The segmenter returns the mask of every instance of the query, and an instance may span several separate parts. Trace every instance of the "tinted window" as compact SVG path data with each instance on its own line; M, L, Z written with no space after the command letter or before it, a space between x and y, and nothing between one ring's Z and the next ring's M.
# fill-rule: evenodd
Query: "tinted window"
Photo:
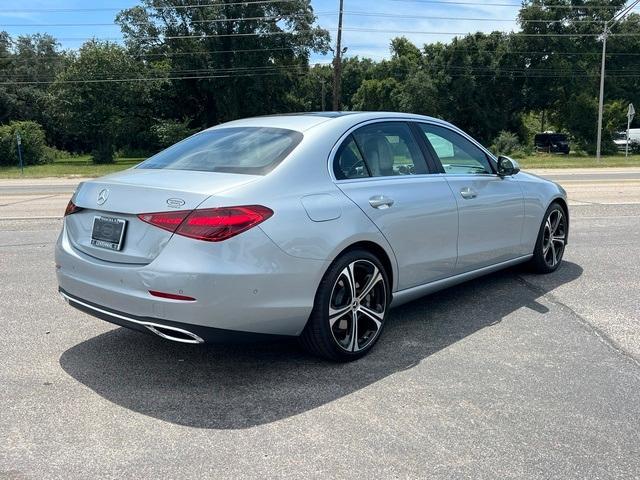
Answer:
M347 140L342 144L337 153L334 160L334 172L337 180L345 179L361 178L370 176L366 165L359 150L357 145L352 136L349 136Z
M353 136L362 155L369 174L374 177L387 176L396 176L427 173L426 164L407 124L400 122L388 122L368 125L355 131Z
M427 140L433 148L444 169L445 173L458 174L478 174L493 173L492 169L486 154L473 143L457 133L451 130L446 128L428 124L418 124L424 133Z
M551 135L550 136L550 140L556 142L566 142L567 140L567 139L566 135L562 134L553 134Z
M263 175L267 173L285 158L299 144L303 137L301 133L284 129L253 127L238 127L205 131L179 142L145 161L136 168L147 169L165 169L254 174Z

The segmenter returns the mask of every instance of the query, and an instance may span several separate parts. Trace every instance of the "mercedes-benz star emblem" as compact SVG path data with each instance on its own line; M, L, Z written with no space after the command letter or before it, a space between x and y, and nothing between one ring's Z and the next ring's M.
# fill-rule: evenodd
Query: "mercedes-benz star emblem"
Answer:
M97 204L100 205L104 204L107 200L109 196L109 190L107 189L102 189L98 194L97 200Z

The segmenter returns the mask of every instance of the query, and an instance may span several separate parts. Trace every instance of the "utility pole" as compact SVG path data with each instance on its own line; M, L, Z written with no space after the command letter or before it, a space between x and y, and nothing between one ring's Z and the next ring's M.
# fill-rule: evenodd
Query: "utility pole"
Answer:
M597 133L596 160L600 162L601 156L602 123L603 115L604 84L605 78L606 50L607 37L609 32L608 29L608 21L605 21L604 25L603 40L602 54L601 67L600 80L599 103Z
M334 62L333 95L333 110L336 111L340 110L341 106L341 95L342 87L341 89L342 75L342 35L343 13L343 4L344 0L340 0L339 5L339 11L338 26L336 50L335 49Z
M636 6L640 4L640 0L636 0L612 18L604 23L604 30L602 35L603 39L602 57L601 62L600 84L597 135L596 160L600 162L601 156L602 125L603 113L604 87L605 75L606 53L606 45L608 36L611 28Z
M326 83L325 79L320 79L321 85L321 111L325 111L326 109Z

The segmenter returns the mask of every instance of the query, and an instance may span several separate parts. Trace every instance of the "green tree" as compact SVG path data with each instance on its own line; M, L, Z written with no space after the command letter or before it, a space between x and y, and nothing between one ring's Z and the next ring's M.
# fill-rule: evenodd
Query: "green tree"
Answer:
M369 111L393 111L397 109L396 104L394 100L395 94L398 88L398 82L392 78L387 78L382 80L374 79L364 80L356 93L354 94L352 102L354 110Z
M153 100L155 92L163 83L161 70L150 68L130 55L125 48L116 44L94 40L84 44L77 55L63 72L59 74L51 88L52 97L51 108L55 111L56 117L80 149L91 151L95 163L112 163L115 149L128 144L129 139L143 132L149 131L152 121Z
M310 51L326 52L329 44L328 32L314 25L316 18L308 0L292 0L285 2L219 2L199 8L182 8L183 0L141 0L143 5L122 11L117 17L130 50L142 60L166 62L174 77L200 77L187 80L175 80L165 89L163 116L175 118L194 118L196 125L207 126L244 116L290 111L301 103L292 92L301 84L300 76L308 73Z

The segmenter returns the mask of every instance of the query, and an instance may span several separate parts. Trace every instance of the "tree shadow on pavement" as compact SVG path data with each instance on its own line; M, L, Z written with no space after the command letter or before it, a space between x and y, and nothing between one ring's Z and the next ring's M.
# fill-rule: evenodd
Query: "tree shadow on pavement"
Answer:
M549 310L537 300L546 293L581 276L582 267L565 261L559 270L545 278L545 290L531 286L521 278L520 269L511 269L472 281L429 296L392 310L379 343L367 357L349 364L336 364L317 359L302 352L295 341L281 341L267 344L188 346L173 343L122 328L116 329L83 342L65 351L59 362L68 374L106 399L132 411L177 424L201 428L241 429L276 421L316 408L359 390L397 372L412 368L431 355L476 332L499 322L507 315L523 307L545 314Z

